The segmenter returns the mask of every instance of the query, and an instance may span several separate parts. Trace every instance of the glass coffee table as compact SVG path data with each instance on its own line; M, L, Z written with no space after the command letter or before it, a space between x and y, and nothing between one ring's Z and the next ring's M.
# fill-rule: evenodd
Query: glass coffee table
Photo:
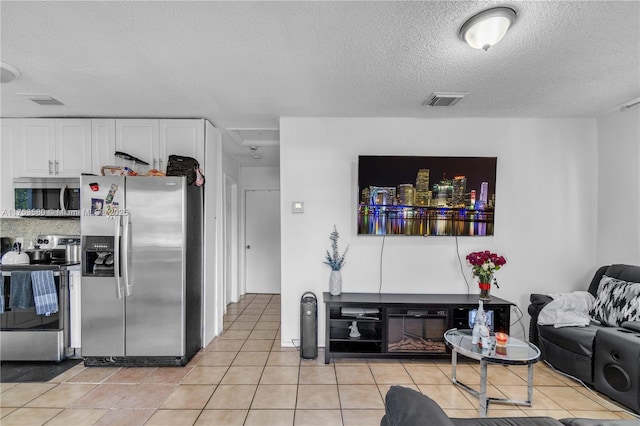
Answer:
M483 348L476 344L472 344L472 330L449 329L444 335L445 342L452 351L452 373L451 382L460 386L472 394L479 398L479 412L481 417L486 417L489 402L508 404L531 406L533 399L533 365L540 359L540 350L534 345L510 336L505 351L502 347L497 354L495 336L490 335L491 343L488 348ZM527 400L515 400L504 398L487 397L487 368L487 364L514 365L528 365L528 393ZM466 357L480 361L480 391L474 389L456 379L457 353Z

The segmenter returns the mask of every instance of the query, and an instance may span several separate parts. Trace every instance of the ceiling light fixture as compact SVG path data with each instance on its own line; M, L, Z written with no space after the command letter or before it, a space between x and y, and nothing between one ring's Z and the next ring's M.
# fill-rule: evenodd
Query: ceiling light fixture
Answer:
M621 112L624 112L632 108L637 107L640 105L640 100L636 100L636 101L623 105L620 109Z
M250 149L252 158L256 160L258 160L262 158L257 152L258 147L255 146L251 146Z
M20 76L20 71L15 67L9 64L0 61L0 82L4 84L4 83L8 83L12 81L16 78Z
M469 19L460 27L459 36L473 48L487 50L502 39L510 27L515 22L516 16L516 11L508 7L497 7L482 11Z

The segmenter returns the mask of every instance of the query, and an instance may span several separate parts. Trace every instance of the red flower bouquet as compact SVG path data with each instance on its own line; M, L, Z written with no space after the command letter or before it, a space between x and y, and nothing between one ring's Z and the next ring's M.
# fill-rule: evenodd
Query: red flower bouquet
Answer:
M487 250L487 251L472 252L466 256L466 259L472 267L472 275L478 278L479 282L479 286L481 291L480 298L488 299L489 292L492 281L494 281L493 274L506 264L506 259L502 256L500 256Z

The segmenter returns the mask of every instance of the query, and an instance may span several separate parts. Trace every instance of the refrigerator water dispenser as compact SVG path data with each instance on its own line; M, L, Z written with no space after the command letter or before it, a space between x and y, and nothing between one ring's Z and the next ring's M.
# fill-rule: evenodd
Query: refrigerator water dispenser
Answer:
M84 236L83 265L83 276L114 277L114 260L115 252L113 236Z

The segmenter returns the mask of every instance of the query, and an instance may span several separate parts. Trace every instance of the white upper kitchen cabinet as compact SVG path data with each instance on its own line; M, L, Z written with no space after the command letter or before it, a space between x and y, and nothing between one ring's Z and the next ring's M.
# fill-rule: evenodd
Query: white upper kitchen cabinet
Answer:
M20 119L18 136L13 145L16 155L16 162L14 172L14 177L78 177L82 172L91 172L91 120L87 119Z
M201 165L204 161L204 119L122 119L106 118L104 119L13 119L13 129L5 139L3 129L3 143L10 143L13 150L12 156L15 160L12 177L76 177L83 173L101 174L102 166L132 166L131 162L115 157L114 152L120 151L149 163L148 168L154 168L162 171L166 170L168 157L174 154L196 158ZM137 167L138 173L146 173L147 166ZM3 177L6 171L3 159Z
M159 169L165 171L169 155L177 155L193 157L202 165L204 162L204 120L200 119L162 119L160 123L159 158Z
M19 120L4 118L0 120L0 217L5 217L12 216L12 211L15 206L14 200L13 177L13 166L14 162L13 153L13 147L16 146L19 132Z
M204 157L204 120L200 119L115 119L115 149L149 163L149 168L166 171L167 162L169 155L176 155L189 156L197 159L202 164ZM122 160L115 159L115 165L123 165Z
M114 166L119 164L115 159L114 154L116 150L115 135L115 119L91 119L92 133L92 173L100 175L103 166Z
M79 177L81 173L91 173L92 165L91 120L87 119L55 119L55 126L56 130L55 149L56 154L55 158L54 171L56 176L67 177Z
M16 152L17 163L15 164L14 177L49 176L53 176L53 163L55 155L55 121L51 119L21 119L19 122L19 133L18 137L14 142L14 148Z
M115 143L116 150L128 154L148 163L150 168L158 168L158 137L159 127L157 119L115 119L116 136ZM115 165L128 165L118 158Z

